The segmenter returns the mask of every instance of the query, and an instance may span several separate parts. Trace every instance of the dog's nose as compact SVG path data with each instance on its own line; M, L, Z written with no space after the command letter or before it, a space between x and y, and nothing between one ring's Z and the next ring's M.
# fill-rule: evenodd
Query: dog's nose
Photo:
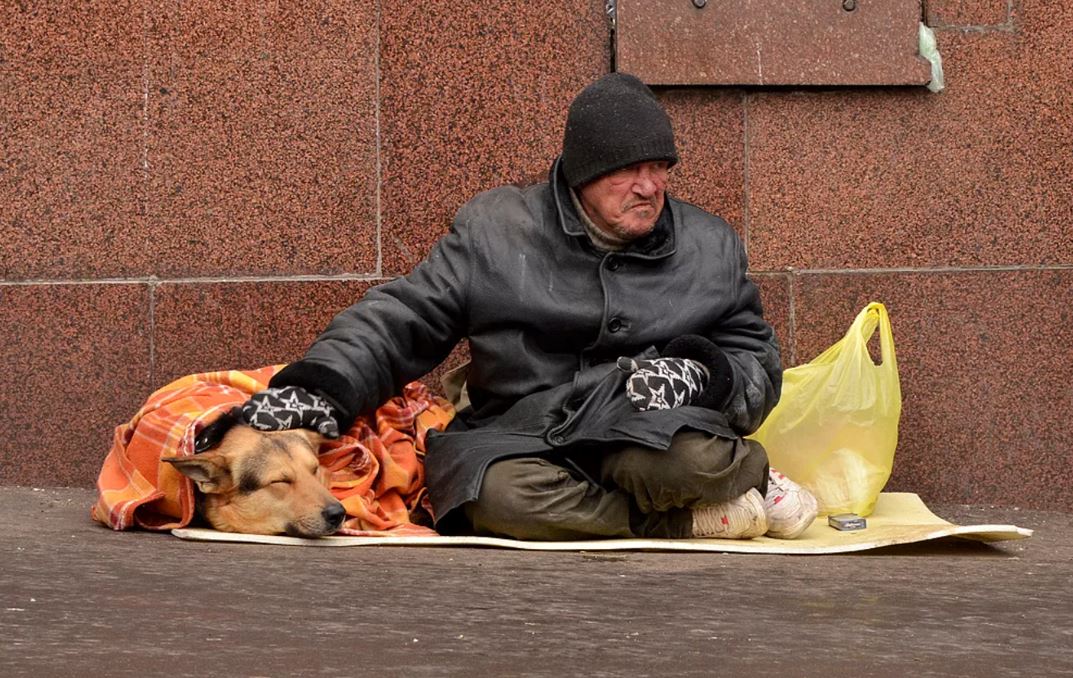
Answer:
M337 527L341 525L346 515L344 507L339 503L335 503L327 506L322 510L322 517L327 524Z

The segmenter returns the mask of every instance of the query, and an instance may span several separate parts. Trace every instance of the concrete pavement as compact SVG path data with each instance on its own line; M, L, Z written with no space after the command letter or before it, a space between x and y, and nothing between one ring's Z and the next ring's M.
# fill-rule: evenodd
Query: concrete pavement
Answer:
M164 534L111 532L87 517L94 493L84 489L0 488L0 676L577 676L928 676L1073 675L1073 515L987 507L941 506L932 509L952 522L1012 523L1038 531L1032 539L991 545L955 540L841 556L620 553L556 553L466 549L368 547L324 549L186 542Z

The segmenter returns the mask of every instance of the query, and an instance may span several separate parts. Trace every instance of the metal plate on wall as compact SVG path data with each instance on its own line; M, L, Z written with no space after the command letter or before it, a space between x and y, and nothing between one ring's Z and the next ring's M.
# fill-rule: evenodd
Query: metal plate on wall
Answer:
M617 0L616 70L633 73L650 85L923 85L930 80L930 66L918 53L918 25L921 19L921 0Z

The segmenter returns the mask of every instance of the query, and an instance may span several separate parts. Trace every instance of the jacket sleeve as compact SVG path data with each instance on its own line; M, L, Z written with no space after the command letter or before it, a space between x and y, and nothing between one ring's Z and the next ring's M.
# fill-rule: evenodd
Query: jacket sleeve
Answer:
M720 410L726 415L729 425L739 434L746 435L755 431L778 402L782 384L781 356L773 328L764 320L758 288L746 275L748 264L744 249L735 235L736 253L735 260L727 263L731 267L732 303L727 312L713 324L714 329L704 336L689 335L672 340L663 351L663 355L695 359L709 368L709 385L694 404Z
M428 256L409 274L371 289L357 302L337 315L300 360L287 366L271 380L271 387L297 385L328 398L335 408L341 429L347 429L357 415L370 412L401 390L405 384L426 374L443 360L464 334L467 323L467 292L469 281L469 249L463 208L448 234L438 241Z

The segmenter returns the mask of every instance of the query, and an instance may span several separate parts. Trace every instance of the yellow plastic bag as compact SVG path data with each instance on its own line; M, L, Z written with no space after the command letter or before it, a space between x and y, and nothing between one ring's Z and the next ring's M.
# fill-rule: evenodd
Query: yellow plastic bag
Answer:
M848 512L869 516L892 471L901 407L901 395L891 326L885 307L879 303L871 303L859 313L846 335L811 362L785 371L781 399L760 428L751 437L765 446L772 466L811 491L819 501L821 515ZM874 364L867 344L878 328L880 337L881 364Z

